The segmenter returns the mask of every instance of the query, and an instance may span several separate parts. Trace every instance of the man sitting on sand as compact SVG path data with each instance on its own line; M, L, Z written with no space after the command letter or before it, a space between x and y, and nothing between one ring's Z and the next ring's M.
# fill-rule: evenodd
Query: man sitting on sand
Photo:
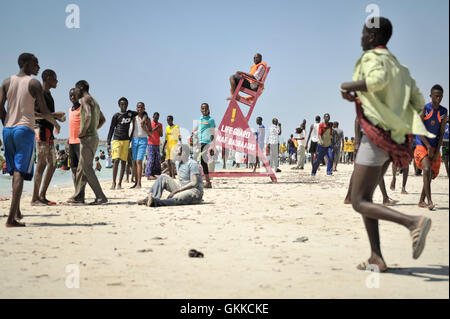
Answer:
M146 205L150 207L167 206L198 204L202 201L203 193L203 186L199 163L190 158L190 150L188 145L183 144L174 149L173 159L176 163L176 168L180 183L179 185L174 179L169 176L164 174L159 176L153 185L149 193L148 197L137 202L140 205ZM166 199L161 199L164 190L171 192Z

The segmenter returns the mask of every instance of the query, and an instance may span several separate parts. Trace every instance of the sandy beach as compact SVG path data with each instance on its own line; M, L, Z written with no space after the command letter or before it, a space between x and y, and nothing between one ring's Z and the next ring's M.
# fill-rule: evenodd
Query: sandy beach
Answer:
M279 184L273 184L268 177L248 178L214 178L213 189L205 189L204 204L191 206L150 208L136 205L136 200L143 198L154 181L144 180L144 189L132 190L126 182L123 190L109 190L112 181L101 183L110 202L102 206L75 206L31 207L29 193L23 196L21 206L27 228L8 229L4 225L11 201L1 202L0 235L0 298L364 298L449 298L449 181L442 166L440 175L432 184L433 201L437 204L437 210L429 211L417 206L423 177L413 176L411 168L407 186L408 195L400 195L401 175L397 180L397 191L387 191L391 197L400 201L395 207L400 212L431 217L433 222L423 254L418 260L413 260L410 233L398 224L380 221L382 250L390 271L379 275L378 288L368 288L367 281L373 273L356 270L356 265L369 257L369 244L361 217L348 205L343 204L353 166L340 164L334 176L327 177L323 167L314 178L310 176L311 168L309 163L304 170L291 170L288 165L281 166L282 172L277 175ZM74 190L49 188L48 199L64 202ZM79 269L79 288L68 288L66 284L74 269ZM191 248L204 252L204 258L190 258L187 253ZM377 188L373 199L381 203L381 193ZM87 201L93 201L93 192L88 188ZM390 168L385 179L388 186L392 177Z

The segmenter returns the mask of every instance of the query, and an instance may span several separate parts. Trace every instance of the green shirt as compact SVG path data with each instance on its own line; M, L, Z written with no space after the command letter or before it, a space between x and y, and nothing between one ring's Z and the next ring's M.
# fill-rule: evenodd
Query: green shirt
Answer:
M394 55L392 55L388 49L381 48L365 51L355 65L353 76L353 81L365 80L368 92L356 92L361 101L364 114L371 123L378 126L387 131L390 131L392 139L398 144L402 144L405 139L405 135L412 134L430 137L434 137L434 135L428 132L421 119L420 114L424 107L425 103L423 96L406 66L401 65Z
M97 128L99 123L100 117L100 108L98 102L93 98L92 98L94 102L94 107L91 111L91 119L85 136L88 137L98 137ZM81 124L80 131L82 131L83 130L85 114L84 108L82 107L80 111L81 119Z

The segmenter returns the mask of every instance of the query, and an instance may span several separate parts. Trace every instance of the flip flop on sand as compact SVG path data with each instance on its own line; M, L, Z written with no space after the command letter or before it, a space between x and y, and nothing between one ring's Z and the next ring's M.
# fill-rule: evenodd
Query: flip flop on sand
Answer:
M2 197L1 196L0 201L6 201L10 199L6 197Z
M380 266L376 264L371 264L369 260L361 262L356 268L359 270L363 270L364 271L369 270L370 265L372 269L377 269L374 267L377 267L379 271L379 272L383 272L387 271L388 268L386 267L380 267Z
M105 198L106 199L102 199L98 198L93 201L94 202L89 203L89 205L101 205L106 203L109 201Z
M426 237L431 227L431 219L423 216L422 217L419 223L419 227L411 231L410 234L413 241L413 259L418 259L420 256L425 246Z

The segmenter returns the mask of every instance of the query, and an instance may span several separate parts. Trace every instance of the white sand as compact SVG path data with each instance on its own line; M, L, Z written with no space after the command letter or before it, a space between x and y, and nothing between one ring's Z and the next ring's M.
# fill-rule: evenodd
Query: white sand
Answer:
M308 164L305 170L292 170L284 165L278 176L279 184L272 184L268 178L213 179L213 189L205 190L204 205L152 208L135 205L135 201L144 197L152 181L144 180L144 189L130 191L131 184L124 184L126 190L109 191L111 182L102 183L111 203L103 206L80 206L30 207L30 195L24 196L21 204L27 228L4 228L5 216L0 219L0 298L449 298L449 185L443 166L440 175L432 184L433 199L439 208L433 212L417 207L422 178L410 175L407 186L408 195L400 195L401 176L398 176L396 192L388 191L391 197L401 202L394 208L404 213L430 216L433 222L424 252L418 260L413 260L409 231L396 224L380 221L382 252L388 265L397 269L379 276L379 288L367 289L366 280L371 273L356 270L355 265L369 257L369 244L361 218L350 206L343 204L352 167L348 165L339 165L336 175L328 178L323 167L313 179ZM80 288L70 289L66 287L66 267L69 263L78 265L80 273ZM64 201L72 194L72 189L53 189L48 195L49 200ZM205 258L188 258L188 252L192 247L204 253ZM8 212L10 201L0 203L2 215ZM381 202L381 194L377 188L374 201ZM301 236L309 237L306 242L293 242ZM90 188L87 193L88 201L94 199ZM391 178L390 170L385 179L388 186Z

